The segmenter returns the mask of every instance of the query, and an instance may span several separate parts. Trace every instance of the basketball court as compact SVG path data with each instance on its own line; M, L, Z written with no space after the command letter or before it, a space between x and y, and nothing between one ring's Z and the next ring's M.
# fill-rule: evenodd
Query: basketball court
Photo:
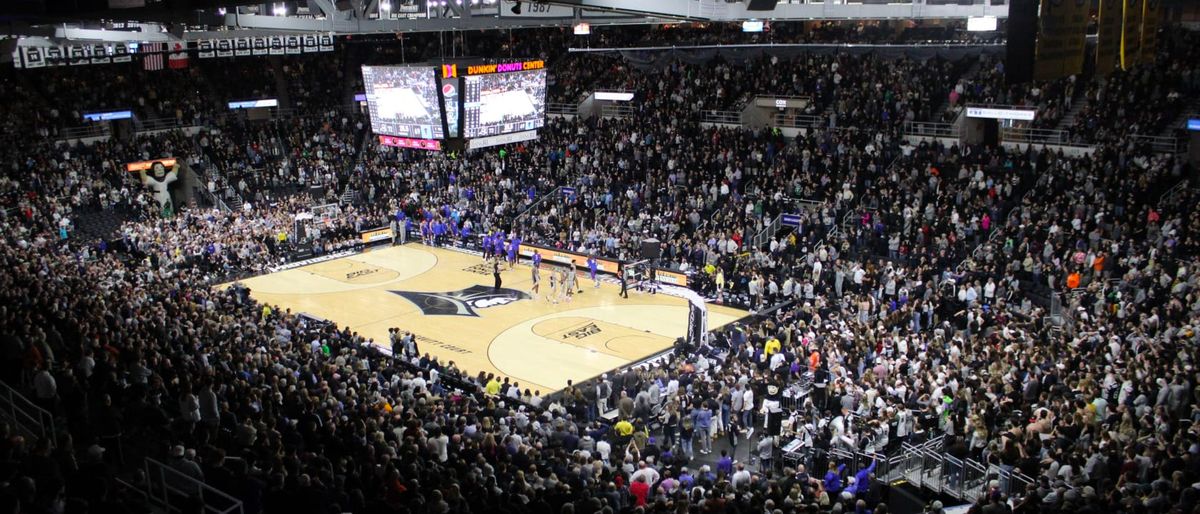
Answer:
M443 363L451 361L472 376L482 371L508 376L522 386L545 394L564 388L568 379L581 381L665 350L687 331L688 300L663 294L652 295L631 290L628 299L619 298L619 286L602 282L598 289L581 274L577 289L584 290L569 302L551 303L546 297L549 290L549 265L543 261L540 294L533 294L530 265L522 265L502 272L502 290L493 292L492 266L475 255L411 243L403 246L378 248L372 251L243 280L258 301L333 321L387 347L389 327L417 335L419 351L437 356ZM708 306L709 331L747 315L745 311L712 304Z

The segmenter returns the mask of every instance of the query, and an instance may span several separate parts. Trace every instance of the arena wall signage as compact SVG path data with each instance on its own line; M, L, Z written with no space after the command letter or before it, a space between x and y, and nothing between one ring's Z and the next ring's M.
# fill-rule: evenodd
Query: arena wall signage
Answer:
M656 277L658 281L662 283L684 287L688 287L688 278L686 274L662 268L656 268Z
M135 172L153 169L155 164L160 164L165 168L169 169L174 167L177 161L174 157L154 160L133 162L127 164L126 168L128 172Z
M1004 109L980 107L967 107L967 116L971 118L984 118L1010 120L1030 121L1034 119L1036 115L1036 111L1032 110L1026 110Z
M535 130L517 132L492 136L486 136L470 139L467 144L468 149L476 149L531 140L536 139L538 132Z
M131 119L133 116L132 111L126 110L114 111L90 113L86 113L82 115L83 119L91 121L106 121L126 119Z
M546 68L543 60L535 60L533 61L527 61L506 63L475 65L468 66L466 75L473 75L534 70Z
M381 145L388 146L417 149L423 150L438 151L442 149L440 140L432 139L411 138L385 135L379 135L379 141Z
M382 227L360 232L361 239L364 245L368 245L376 242L393 239L392 233L390 227Z
M261 108L278 107L278 99L260 99L258 100L238 101L232 102L228 102L228 108L232 110L243 109Z
M631 101L635 94L631 92L619 92L597 91L593 94L596 100L609 101Z
M585 270L588 256L583 254L562 250L539 246L525 244L521 244L519 250L520 255L524 257L531 257L536 249L541 253L544 262L551 262L564 265L570 265L572 260L575 260L578 270ZM619 261L603 258L596 258L598 271L613 274L617 272Z

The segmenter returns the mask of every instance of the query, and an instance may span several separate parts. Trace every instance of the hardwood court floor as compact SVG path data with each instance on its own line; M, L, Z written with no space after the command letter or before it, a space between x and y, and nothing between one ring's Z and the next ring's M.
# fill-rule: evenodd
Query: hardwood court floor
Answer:
M473 255L415 244L381 248L369 252L242 280L256 300L331 320L383 345L388 345L388 329L394 326L417 335L419 350L455 364L472 375L482 371L508 376L523 388L549 393L564 388L568 379L581 381L664 350L685 333L688 315L687 301L670 295L630 292L630 299L620 299L618 285L602 283L598 290L582 275L578 285L585 291L568 303L551 303L545 298L550 286L546 261L543 265L540 295L531 294L531 268L525 264L502 272L503 290L495 295L490 265ZM709 304L709 330L725 325L745 315L745 311Z

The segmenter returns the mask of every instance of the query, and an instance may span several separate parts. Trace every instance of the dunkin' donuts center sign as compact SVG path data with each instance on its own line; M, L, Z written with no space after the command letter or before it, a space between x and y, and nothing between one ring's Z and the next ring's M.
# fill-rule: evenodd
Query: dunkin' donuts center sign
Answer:
M508 63L493 64L473 65L467 67L467 75L474 75L498 73L544 69L544 61L539 60L527 61Z

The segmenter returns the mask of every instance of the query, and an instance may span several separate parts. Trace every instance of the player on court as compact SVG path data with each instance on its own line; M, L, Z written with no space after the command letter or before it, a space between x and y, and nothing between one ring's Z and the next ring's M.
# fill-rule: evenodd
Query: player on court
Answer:
M574 261L572 261L572 266L570 271L564 270L563 273L563 281L562 279L564 300L569 303L571 301L576 290L576 286L577 274L575 270Z
M531 274L532 286L531 291L532 295L536 297L539 291L540 281L540 271L538 266L531 266Z
M558 276L555 270L551 269L549 273L549 280L550 290L546 298L552 303L557 303L557 280Z
M598 263L593 253L588 259L587 262L590 277L594 282L594 288L599 288L600 285L597 274L598 268Z
M504 259L505 243L505 234L501 231L495 236L494 245L494 257L497 263L502 263Z
M514 268L518 258L520 239L518 236L514 235L510 241L507 253L507 257L509 268L510 270Z

